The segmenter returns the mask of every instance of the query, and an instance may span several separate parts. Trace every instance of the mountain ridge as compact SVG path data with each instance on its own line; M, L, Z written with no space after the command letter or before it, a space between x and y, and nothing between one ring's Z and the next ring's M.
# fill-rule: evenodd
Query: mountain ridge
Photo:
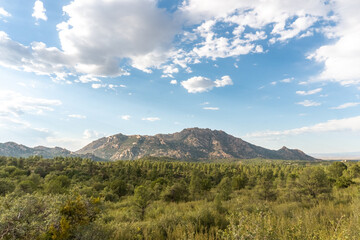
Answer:
M0 143L0 156L17 157L41 156L44 158L65 157L79 157L92 159L96 161L100 161L105 160L97 157L91 154L78 154L64 148L58 147L53 147L53 148L42 146L29 147L24 145L13 142L6 142L4 143Z
M73 152L64 148L56 147L52 148L41 146L37 146L32 148L12 142L0 143L0 155L18 157L26 157L34 155L40 155L46 158L52 158L57 156L70 157L84 157L96 160L133 160L148 156L157 157L165 157L190 161L195 160L230 159L241 159L262 158L273 159L296 160L317 160L298 149L289 149L285 146L278 150L272 150L251 144L239 138L233 136L221 130L213 130L206 128L186 128L179 132L167 134L145 135L125 135L121 133L98 139L90 143L78 150Z
M284 147L278 150L271 150L251 144L241 139L228 134L221 130L215 130L199 128L186 128L181 131L170 134L142 135L130 135L116 134L108 137L104 137L94 141L75 152L81 154L90 153L102 158L113 160L129 160L138 159L146 156L167 157L178 159L185 159L189 160L202 159L213 159L236 158L248 159L253 158L285 159L290 160L315 160L315 158L305 154L301 150L291 149Z

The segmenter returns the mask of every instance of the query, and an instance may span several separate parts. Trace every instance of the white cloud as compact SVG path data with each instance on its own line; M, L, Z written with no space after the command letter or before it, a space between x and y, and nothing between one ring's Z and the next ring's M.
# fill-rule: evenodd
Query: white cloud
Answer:
M31 43L31 46L25 46L19 43L14 41L4 32L0 30L0 52L2 53L0 56L0 66L10 68L27 72L33 72L39 75L46 75L50 76L55 80L65 80L68 74L65 69L72 69L73 62L69 56L64 55L59 49L52 47L48 48L44 43L39 42L35 42Z
M336 107L332 107L331 109L345 109L350 107L354 107L360 105L360 102L348 102L350 103L345 103L340 105Z
M98 83L95 83L91 84L91 86L93 89L106 88L113 90L114 90L119 87L124 88L126 88L126 85L120 85L110 84Z
M83 134L83 138L86 139L95 139L100 138L105 136L105 134L97 132L98 131L92 130L87 129L85 130L84 130Z
M324 19L327 20L327 16L331 8L331 3L325 3L320 0L291 1L283 0L273 0L265 1L257 0L249 1L227 0L226 2L219 0L206 1L198 0L189 0L183 2L180 12L190 24L202 24L197 28L196 32L202 41L191 51L198 56L214 59L253 53L260 53L264 52L263 47L252 42L269 38L263 30L265 28L271 28L269 43L274 43L278 41L284 41L302 35L306 34L315 23ZM233 36L222 36L216 32L217 24L225 28L234 29L232 32ZM249 29L254 32L245 32Z
M38 140L44 139L52 134L49 130L43 128L35 127L27 121L21 118L21 116L4 116L0 115L0 130L1 134L0 135L1 141L9 141L24 142L26 138L32 145Z
M284 29L282 25L279 30L276 26L272 31L272 34L279 35L281 36L277 38L277 40L282 41L292 38L296 36L301 32L307 29L313 25L318 19L317 17L309 16L303 16L299 17L292 23L288 27L288 29ZM284 23L280 23L281 25Z
M109 0L105 1L89 0L74 0L62 8L68 19L57 25L61 49L47 46L43 43L35 42L27 46L11 40L6 33L0 31L0 65L19 70L50 76L57 81L67 79L68 75L76 75L80 82L94 80L98 77L113 77L130 74L121 64L124 60L134 67L151 74L153 68L163 69L163 77L169 77L178 72L180 67L190 72L189 64L199 63L202 58L215 59L264 52L263 45L310 35L314 32L323 32L340 38L335 44L321 47L309 57L326 65L318 79L338 81L344 84L359 83L360 45L356 43L360 37L358 7L357 1L343 0L326 1L318 0L290 1L286 0L273 0L265 1L259 0L247 1L229 0L225 2L220 0L205 1L201 0L192 0L184 1L181 7L174 13L169 13L163 9L159 9L155 0ZM34 17L46 20L45 10L41 1L37 0L34 7ZM185 39L190 46L188 50L181 49L173 40L177 33L181 39ZM339 18L337 27L329 27L329 22ZM198 27L190 31L180 32L182 27ZM10 15L0 8L0 16ZM232 30L232 33L224 34L222 30ZM80 80L81 75L91 76ZM267 34L263 29L271 29ZM333 10L336 17L331 16Z
M144 71L151 72L151 67L160 68L160 65L166 61L171 53L172 43L173 38L180 28L178 25L166 11L157 7L156 2L151 0L118 1L114 0L101 1L93 0L74 0L62 9L67 16L67 20L57 25L61 46L61 50L54 47L47 47L43 42L34 42L27 46L12 40L5 32L0 31L0 65L6 67L22 71L31 72L41 75L48 75L55 81L66 81L69 75L77 75L80 82L89 81L96 81L96 77L114 77L124 75L129 75L128 71L123 69L119 62L126 60L134 67ZM45 20L46 18L42 2L37 0L34 7L34 17ZM173 70L168 70L173 72L177 71L175 65ZM80 79L81 75L86 75L85 78Z
M243 23L238 25L242 26L247 25L251 27L260 27L265 25L272 21L276 23L284 21L291 16L305 16L306 14L316 16L322 16L326 14L328 9L322 1L315 1L307 0L299 2L298 1L274 0L265 1L257 0L248 1L228 0L229 1L214 0L210 2L199 0L189 0L182 7L184 13L188 15L188 18L194 22L198 22L204 19L221 18L232 16L237 20L242 19Z
M194 53L199 57L203 57L210 58L214 60L218 58L223 58L247 54L255 49L255 45L239 39L231 39L223 37L217 37L215 33L212 31L212 27L217 23L213 20L210 20L205 22L197 28L197 32L206 40L196 45L200 47L194 47L192 51Z
M322 88L317 88L312 90L306 91L296 91L296 94L304 96L308 95L312 95L318 93L322 91Z
M296 103L298 104L306 107L316 106L320 106L321 104L321 103L310 100L305 100L301 102Z
M63 7L63 11L68 15L69 19L65 22L60 23L58 26L60 42L65 53L71 55L81 63L81 72L97 75L115 76L122 75L124 71L119 66L119 59L129 58L132 66L142 70L148 71L150 67L158 66L166 60L169 48L174 36L179 29L175 23L167 13L162 9L157 8L156 1L148 0L119 1L115 0L102 1L94 0L74 0L68 5ZM80 65L78 64L74 67L79 71Z
M173 75L174 73L178 73L179 71L180 70L173 65L165 65L167 66L163 66L163 71L164 75L163 73L162 77L169 77L173 78L174 77Z
M93 83L91 86L92 88L97 89L104 87L106 87L106 85L104 84L97 83Z
M151 122L158 121L161 119L157 117L148 117L146 118L142 118L143 121L150 121Z
M41 19L42 20L47 21L46 10L44 7L43 2L39 0L36 0L34 4L32 17L33 17L37 20Z
M211 90L215 85L214 82L209 79L205 77L200 76L196 76L184 81L182 81L181 84L189 93L193 93L204 92Z
M300 35L299 38L303 38L313 36L314 35L313 31L310 30L308 31L307 32Z
M130 120L131 116L129 115L123 115L122 114L121 119L126 120Z
M248 40L248 41L252 41L263 40L267 38L267 36L265 32L266 31L257 31L254 33L248 33L244 34L244 38Z
M89 75L83 75L79 77L77 81L81 82L82 83L98 82L101 82L100 79L97 78L93 76Z
M293 81L294 79L294 77L290 77L292 78L286 78L278 81L274 81L269 84L276 86L274 85L277 85L279 83L289 83Z
M29 138L32 143L36 140L41 139L48 136L52 134L46 129L37 127L32 124L26 120L28 114L35 115L41 115L45 113L45 112L54 111L56 107L62 104L61 101L57 100L40 98L29 97L17 92L11 91L0 91L0 131L6 139L3 140L8 141L12 138L23 140L25 138Z
M344 0L338 0L333 2L334 5L333 10L337 20L337 24L333 27L328 27L325 32L330 38L339 38L336 42L331 44L325 45L319 48L313 53L309 55L309 59L313 59L324 64L324 68L322 72L312 80L330 81L334 81L343 85L360 84L360 47L359 43L360 35L360 17L358 10L360 7L360 1Z
M181 84L189 93L197 93L206 92L214 88L215 87L223 87L228 85L232 85L233 83L230 77L226 75L221 78L221 80L216 79L218 80L213 81L205 77L199 76L193 77L185 81L182 81Z
M60 100L55 100L39 98L28 97L21 94L17 92L11 91L0 91L0 116L10 116L17 117L24 114L35 114L37 115L42 114L46 111L53 111L55 106L58 106L62 104Z
M218 80L218 79L214 81L215 85L215 87L223 87L229 85L233 85L232 79L227 75L222 77L221 76L221 80Z
M297 84L302 85L308 85L310 83L307 81L301 81Z
M0 18L5 17L10 17L11 15L11 14L7 12L4 8L0 7Z
M176 85L177 84L177 80L172 80L171 79L170 84Z
M285 83L289 83L293 81L294 79L294 77L290 77L292 78L286 78L282 80L280 80L280 82Z
M86 119L87 117L83 115L77 114L71 114L67 116L71 118L82 119Z
M220 109L217 107L203 107L204 110L215 110L216 111Z
M110 84L106 84L106 86L110 89L115 90L115 88L120 88L118 87L122 88L126 88L126 85L120 84L121 85Z
M297 135L307 133L319 133L323 132L346 131L351 131L360 132L360 116L355 117L329 120L325 122L303 127L280 131L268 131L251 133L246 135L248 137L265 137L278 136L293 135Z

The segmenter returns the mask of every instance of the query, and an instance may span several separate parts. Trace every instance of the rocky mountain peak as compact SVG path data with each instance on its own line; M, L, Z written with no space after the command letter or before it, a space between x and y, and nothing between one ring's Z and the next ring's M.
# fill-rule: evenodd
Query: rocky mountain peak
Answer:
M158 134L153 136L139 135L128 136L120 134L114 135L106 138L106 140L100 139L91 143L78 151L76 152L82 154L91 153L99 157L112 160L125 159L137 159L145 156L168 157L180 159L204 159L239 158L245 159L250 158L288 159L309 160L315 159L301 152L284 147L277 151L266 149L249 143L226 133L220 130L213 130L206 128L187 128L172 134Z

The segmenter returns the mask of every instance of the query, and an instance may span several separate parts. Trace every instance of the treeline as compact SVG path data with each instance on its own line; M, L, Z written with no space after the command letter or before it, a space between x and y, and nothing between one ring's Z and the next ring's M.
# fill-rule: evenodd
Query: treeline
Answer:
M44 159L38 156L25 158L0 157L0 239L192 239L360 239L360 163L344 163L340 162L328 163L309 163L289 161L268 161L264 160L242 161L231 163L196 163L168 161L163 159L150 158L133 161L101 162L78 158L64 158Z

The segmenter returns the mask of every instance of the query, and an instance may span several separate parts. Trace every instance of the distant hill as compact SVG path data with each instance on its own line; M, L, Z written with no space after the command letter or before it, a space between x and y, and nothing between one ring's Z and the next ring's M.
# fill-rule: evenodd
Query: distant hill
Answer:
M236 158L243 159L260 158L275 159L298 160L314 160L316 159L299 150L289 149L285 147L278 150L271 150L254 145L221 131L207 129L193 128L189 128L176 133L170 134L159 134L152 136L133 135L129 136L121 134L101 138L89 144L76 152L78 154L92 154L101 158L113 160L127 160L138 159L147 156L166 157L178 159L192 160L203 159L215 159Z
M320 158L326 160L360 160L360 152L344 152L340 153L313 153L312 155L318 158Z
M92 159L96 161L98 161L105 160L95 156L92 154L78 154L70 151L66 149L57 147L51 148L46 147L42 146L38 146L33 148L12 142L7 142L5 143L0 143L0 156L24 157L35 156L41 156L44 158L53 158L58 156L67 157L79 157Z

